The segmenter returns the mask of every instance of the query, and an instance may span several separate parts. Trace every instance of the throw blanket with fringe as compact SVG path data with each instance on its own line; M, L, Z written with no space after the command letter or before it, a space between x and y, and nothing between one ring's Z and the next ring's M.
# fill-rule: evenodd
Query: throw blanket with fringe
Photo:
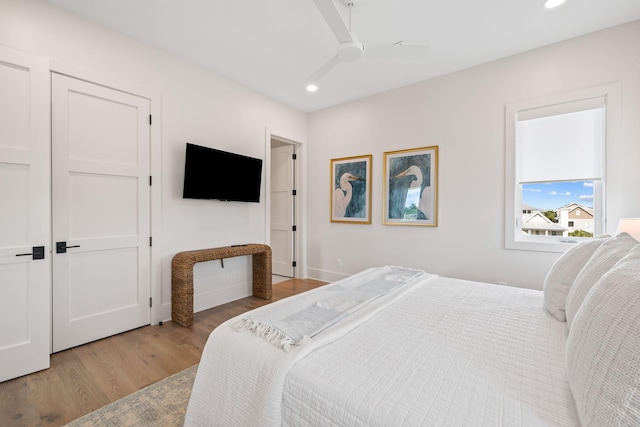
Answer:
M315 293L309 293L293 301L285 307L280 307L245 317L235 323L234 327L240 331L250 331L257 336L265 339L272 344L286 351L292 347L306 344L308 340L340 320L359 310L376 299L405 285L418 276L426 274L422 271L397 267L387 267L376 271L373 275L366 275L337 283L333 286L326 287Z
M227 321L212 332L205 346L194 384L185 419L185 426L280 426L282 418L281 408L284 383L287 374L296 362L315 350L340 339L415 288L437 276L420 271L387 266L367 270L332 284L272 303ZM251 319L256 322L277 324L279 330L275 345L253 333L239 332L235 325L245 323L241 319ZM317 303L320 308L329 308L337 312L318 321L311 321L303 329L291 328L297 313L306 312L298 316L307 317ZM285 335L285 341L291 340L289 350L283 351L285 344L280 343L280 338ZM343 294L342 298L336 298L330 293ZM293 345L302 341L305 345Z

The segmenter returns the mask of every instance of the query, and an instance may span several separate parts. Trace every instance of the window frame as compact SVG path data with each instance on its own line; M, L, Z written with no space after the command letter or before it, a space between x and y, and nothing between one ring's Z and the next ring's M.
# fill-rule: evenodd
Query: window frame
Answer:
M522 191L521 186L517 181L517 161L516 132L517 116L518 112L599 97L605 97L605 138L602 151L602 180L594 182L594 200L593 204L594 212L594 236L606 232L606 189L607 155L608 147L615 145L618 138L621 118L621 88L619 82L565 93L546 96L505 105L505 125L506 129L505 158L505 249L551 252L564 252L578 242L588 238L580 238L569 236L544 236L522 235L521 230L521 219Z

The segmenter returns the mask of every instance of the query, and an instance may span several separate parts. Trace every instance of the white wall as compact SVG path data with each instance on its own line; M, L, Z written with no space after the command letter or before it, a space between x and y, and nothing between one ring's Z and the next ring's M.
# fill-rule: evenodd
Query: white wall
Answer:
M640 216L640 197L633 195L640 182L640 169L634 165L640 157L640 22L628 24L333 108L306 115L238 85L219 76L37 0L1 0L0 5L0 44L66 64L86 75L98 75L148 89L161 96L161 110L153 113L160 116L161 138L161 236L153 236L160 245L159 281L152 285L162 297L163 307L156 320L170 317L170 260L178 251L252 241L263 242L265 234L265 202L255 205L181 199L185 141L200 143L265 159L265 128L278 136L304 143L308 172L303 178L308 191L306 229L309 276L331 280L373 265L395 264L422 268L443 275L538 288L557 254L504 250L504 105L511 102L613 82L622 83L623 128L619 144L608 148L608 192L607 197L609 232L613 232L619 217ZM381 225L382 152L431 145L440 146L439 226L435 228ZM329 223L329 162L331 158L373 153L373 224L356 225ZM219 286L234 285L230 293L248 291L249 258L227 260L224 272L216 261L196 267L196 290L203 294ZM343 260L343 269L337 269L337 258Z
M161 251L156 269L159 283L152 283L152 294L161 295L162 310L154 312L154 320L170 319L171 273L171 258L180 251L251 242L263 243L265 239L265 190L263 185L261 203L255 204L181 199L185 142L195 143L265 159L268 142L265 138L265 129L269 128L283 137L300 142L306 141L306 115L203 69L90 22L44 2L32 0L1 0L0 5L0 44L44 57L66 69L77 70L77 76L84 78L122 82L127 86L146 88L161 97L161 111L154 111L154 132L161 132L160 147L151 147L161 150L161 164L155 167L162 174L153 181L162 186L161 200L152 214L154 219L161 218L161 236L154 236L154 251ZM225 261L225 270L221 270L219 262L200 264L195 269L196 293L222 292L212 297L218 303L251 293L251 266L249 256ZM207 298L196 298L196 308Z
M640 181L640 80L640 20L632 23L553 45L375 96L310 114L308 120L309 176L318 178L309 182L309 206L308 270L311 277L332 280L371 266L390 264L422 268L441 275L540 289L546 273L558 254L504 249L505 157L505 105L509 103L616 82L622 85L622 132L616 144L609 144L607 151L607 209L608 231L614 234L619 217L640 216L640 198L637 192ZM439 215L437 228L382 225L382 190L383 152L432 145L439 145ZM329 222L329 159L373 153L373 220L371 226ZM343 269L338 268L336 259L342 259Z

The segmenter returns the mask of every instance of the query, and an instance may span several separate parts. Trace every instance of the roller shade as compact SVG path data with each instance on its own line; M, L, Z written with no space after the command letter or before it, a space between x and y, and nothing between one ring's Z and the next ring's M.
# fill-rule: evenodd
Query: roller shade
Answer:
M517 179L520 183L579 180L600 180L603 174L603 157L605 125L605 97L598 97L578 101L518 112L516 117L518 175Z

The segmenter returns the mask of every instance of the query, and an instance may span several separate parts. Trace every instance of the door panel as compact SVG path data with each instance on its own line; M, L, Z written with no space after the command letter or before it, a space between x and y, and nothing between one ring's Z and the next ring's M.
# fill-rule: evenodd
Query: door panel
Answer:
M94 161L100 163L108 163L114 165L123 165L134 166L138 164L137 135L135 131L138 125L139 111L136 106L126 105L127 100L113 99L107 99L99 95L70 91L68 95L69 117L69 160ZM74 118L82 118L82 120L74 120ZM86 112L92 112L88 116Z
M12 325L12 328L2 328L2 344L3 348L9 348L17 346L29 341L29 295L27 286L15 286L15 284L29 283L29 262L17 262L12 264L6 263L0 266L0 276L3 282L2 291L2 299L0 299L0 321L4 325Z
M292 193L294 188L293 169L293 162L292 157L295 149L292 144L281 147L271 149L271 239L270 244L272 251L272 268L273 274L289 277L293 277L294 273L292 263L294 259L293 245L294 241L293 233L294 217L294 197Z
M0 211L0 226L2 230L2 246L7 247L20 247L27 248L29 244L28 231L30 223L29 208L30 195L29 190L31 173L31 169L27 159L23 160L19 160L13 156L9 156L5 154L0 165L0 183L4 183L0 188L0 200L2 200L4 206ZM10 157L14 157L13 161Z
M0 326L0 382L49 367L50 339L50 275L51 269L49 249L50 230L49 226L50 208L49 177L49 74L47 61L24 53L0 47ZM34 246L44 246L45 258L36 260L31 256L15 256L32 253Z
M138 229L137 213L138 207L138 178L129 176L119 176L73 172L68 174L69 194L69 240L96 238L110 238L124 236L136 237Z
M52 79L53 233L55 242L66 242L67 251L53 255L53 350L58 351L145 325L150 324L150 257L149 120L149 100L101 86L54 74Z
M138 261L136 248L126 248L108 250L80 252L69 258L69 316L71 322L92 317L95 314L106 313L135 306L139 302L136 281ZM118 268L105 269L104 265L117 265ZM96 270L101 272L100 276L95 275Z
M29 102L31 95L29 86L33 77L31 65L25 63L21 64L2 61L0 64L0 87L2 91L2 102L3 108L0 117L0 145L4 148L14 148L26 150L31 147L31 142L29 136L29 131L31 111L29 107ZM7 61L11 61L10 57Z

